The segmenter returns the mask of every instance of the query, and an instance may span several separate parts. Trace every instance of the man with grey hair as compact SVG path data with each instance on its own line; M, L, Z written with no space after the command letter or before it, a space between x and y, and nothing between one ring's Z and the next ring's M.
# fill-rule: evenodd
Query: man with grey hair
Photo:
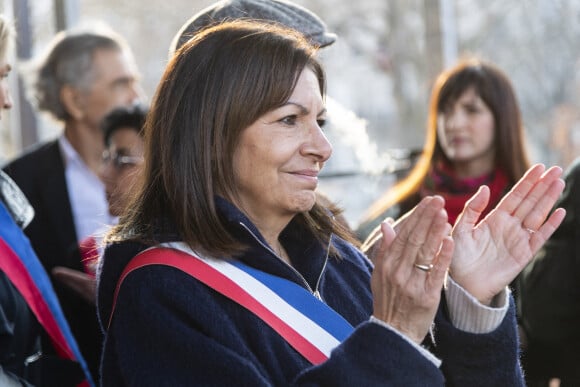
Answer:
M22 190L35 210L36 215L26 232L39 258L49 274L56 265L78 270L84 269L78 251L78 242L114 220L109 217L104 187L98 176L103 150L103 136L99 125L104 116L117 106L129 106L139 101L142 92L137 80L137 69L131 52L124 40L112 31L95 30L60 32L55 36L46 53L37 62L32 92L40 110L47 112L63 125L63 133L56 139L36 146L8 164L4 169ZM98 366L102 340L96 317L95 308L72 290L57 281L52 281L68 321L95 378L98 374Z

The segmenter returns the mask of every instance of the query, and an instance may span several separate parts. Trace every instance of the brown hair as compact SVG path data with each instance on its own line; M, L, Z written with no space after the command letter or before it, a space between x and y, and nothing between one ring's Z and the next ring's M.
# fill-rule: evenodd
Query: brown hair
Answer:
M456 65L440 74L435 81L430 100L426 139L421 157L407 177L390 189L369 207L365 217L365 222L378 217L393 205L402 201L417 192L431 167L440 161L449 161L443 151L437 139L437 127L438 115L449 106L456 102L467 89L473 88L477 94L489 108L493 114L495 126L495 165L503 170L508 177L511 185L521 178L530 165L525 146L524 130L519 105L514 90L508 77L496 66L476 58L468 58L462 60Z
M216 211L214 198L218 193L228 199L237 197L234 182L233 155L243 130L263 115L287 102L303 69L310 68L317 77L322 95L325 91L325 75L318 61L313 57L316 51L299 33L279 27L245 21L233 21L208 28L198 33L178 50L170 62L161 80L145 124L145 166L142 185L128 213L109 236L109 241L135 239L155 244L154 233L176 232L163 224L164 219L176 227L179 237L193 249L217 256L231 256L244 248L225 228ZM330 231L348 240L348 234L318 202L311 210L296 216L320 239L327 239Z

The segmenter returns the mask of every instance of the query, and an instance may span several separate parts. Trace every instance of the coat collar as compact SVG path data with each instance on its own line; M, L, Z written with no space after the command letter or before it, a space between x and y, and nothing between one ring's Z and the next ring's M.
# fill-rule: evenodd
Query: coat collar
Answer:
M265 240L255 225L234 205L221 197L216 197L216 209L224 221L226 227L239 241L248 246L248 250L236 258L252 267L293 281L305 286L304 282L306 282L311 291L316 291L321 276L325 268L328 257L329 244L324 244L317 240L313 234L301 224L296 216L281 233L280 239L292 261L292 267L279 258Z

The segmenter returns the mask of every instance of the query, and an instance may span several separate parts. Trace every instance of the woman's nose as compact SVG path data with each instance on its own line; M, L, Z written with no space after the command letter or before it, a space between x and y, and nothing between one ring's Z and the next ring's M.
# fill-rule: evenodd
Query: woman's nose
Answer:
M332 146L325 135L320 126L316 123L317 124L313 125L310 131L310 138L305 144L303 151L307 154L315 155L319 159L318 161L324 162L330 158L333 149Z

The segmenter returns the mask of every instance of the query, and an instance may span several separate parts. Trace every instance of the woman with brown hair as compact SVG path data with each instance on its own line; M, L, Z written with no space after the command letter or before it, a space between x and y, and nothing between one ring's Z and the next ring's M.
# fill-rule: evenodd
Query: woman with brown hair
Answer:
M530 166L526 150L523 125L517 98L508 77L496 66L476 58L470 58L461 61L439 75L433 87L430 101L426 140L421 157L407 177L390 189L370 206L357 232L362 239L386 217L396 218L414 207L422 197L435 194L443 196L449 220L453 224L469 198L483 185L488 185L491 194L490 203L481 216L486 215L525 172Z
M356 248L357 243L317 198L318 174L333 151L323 132L326 117L324 71L315 57L316 48L297 32L273 25L239 21L223 23L198 32L173 55L160 83L145 125L145 162L142 180L127 212L108 237L99 279L98 310L106 336L101 369L102 386L145 386L234 385L257 386L312 385L350 386L355 385L524 385L519 365L513 305L505 288L562 220L564 213L560 209L547 218L549 210L563 188L560 169L535 165L475 231L474 224L490 196L485 188L473 196L460 220L452 241L442 198L428 196L403 220L393 228L385 223L370 260ZM447 280L450 264L454 272Z

